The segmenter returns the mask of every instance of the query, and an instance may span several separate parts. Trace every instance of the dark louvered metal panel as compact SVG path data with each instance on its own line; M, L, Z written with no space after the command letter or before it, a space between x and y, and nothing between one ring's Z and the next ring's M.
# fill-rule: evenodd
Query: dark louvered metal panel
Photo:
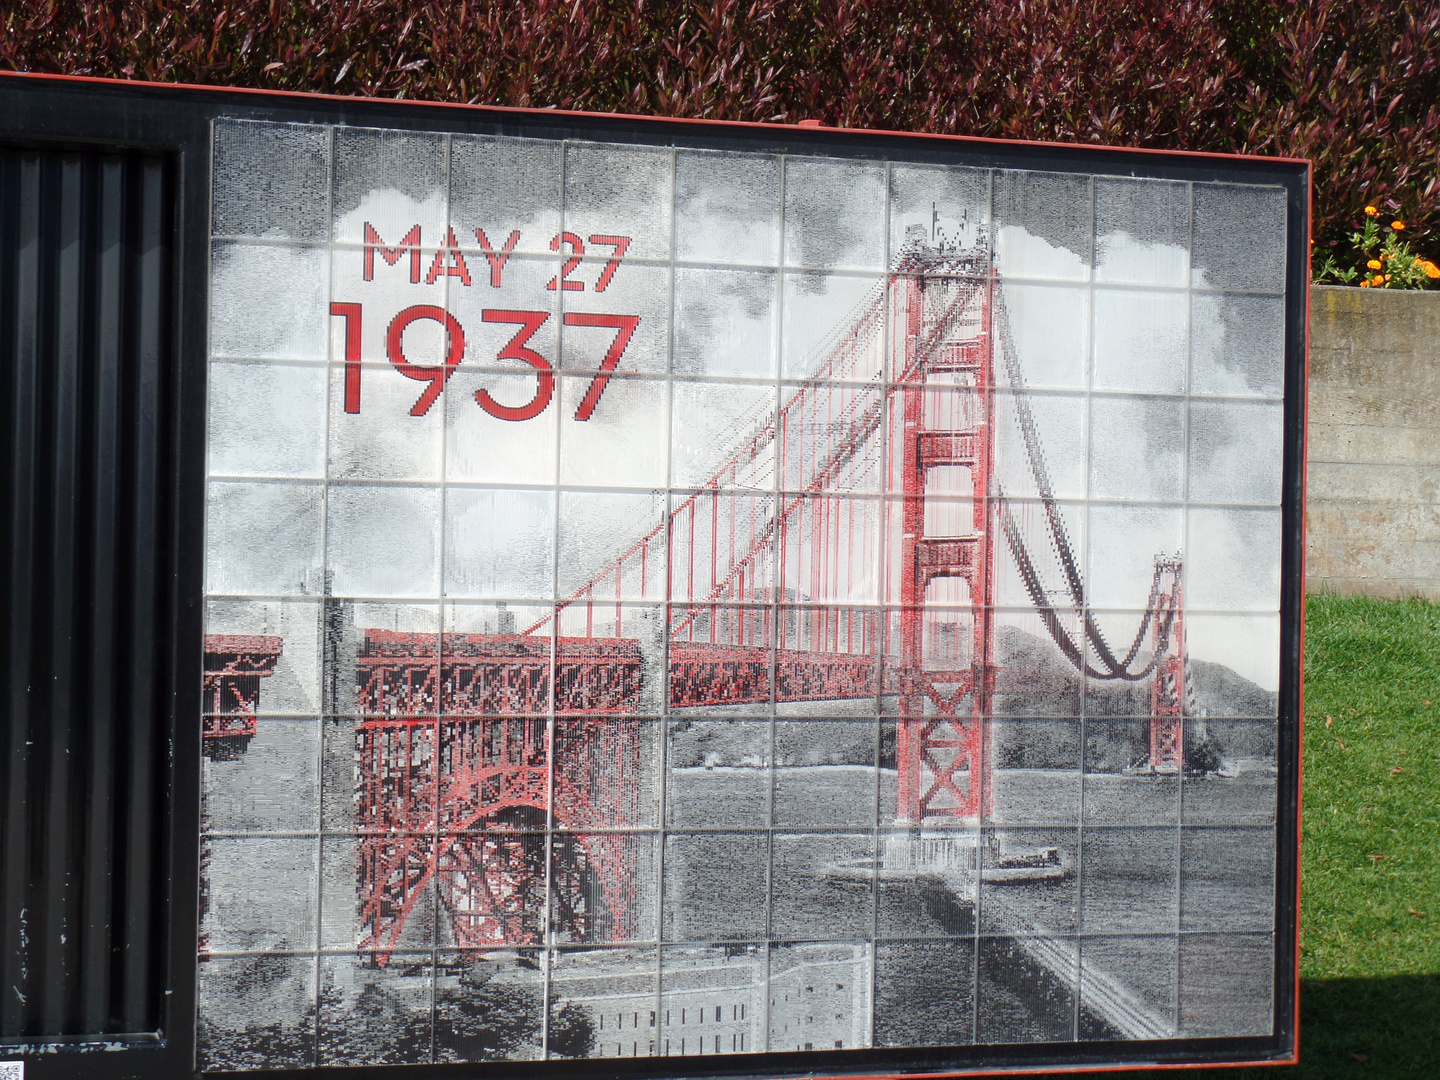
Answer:
M165 490L172 425L173 180L171 162L152 155L0 149L0 520L0 653L5 691L0 736L0 1043L153 1033L162 1025L167 864L165 849L169 759L165 707L167 599L171 509Z

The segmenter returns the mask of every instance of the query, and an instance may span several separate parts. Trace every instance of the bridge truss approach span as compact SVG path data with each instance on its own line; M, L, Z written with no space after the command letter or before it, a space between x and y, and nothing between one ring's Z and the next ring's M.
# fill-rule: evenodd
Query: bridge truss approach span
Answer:
M915 829L977 824L993 810L991 726L1000 667L996 620L997 570L1014 571L1041 624L1069 663L1091 680L1150 681L1150 771L1178 771L1183 761L1182 719L1189 696L1179 553L1157 554L1148 602L1133 638L1114 650L1088 613L1081 567L1053 491L998 279L982 234L976 247L930 246L914 234L894 267L820 349L812 375L741 439L727 461L546 616L516 632L420 634L364 629L357 644L358 731L357 829L360 943L384 964L422 897L437 896L459 947L491 948L542 943L546 917L559 941L600 942L631 938L643 855L635 840L658 755L643 733L646 718L688 709L870 699L895 719L896 820ZM1010 422L1023 450L1001 476L996 433ZM880 489L887 499L853 498Z

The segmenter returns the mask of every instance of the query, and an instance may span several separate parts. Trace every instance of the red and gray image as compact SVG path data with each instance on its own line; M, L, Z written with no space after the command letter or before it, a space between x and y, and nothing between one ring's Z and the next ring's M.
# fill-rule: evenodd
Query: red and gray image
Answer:
M819 156L236 121L214 126L207 476L204 819L199 1018L202 1068L652 1056L1270 1035L1273 1015L1286 204L1283 188Z

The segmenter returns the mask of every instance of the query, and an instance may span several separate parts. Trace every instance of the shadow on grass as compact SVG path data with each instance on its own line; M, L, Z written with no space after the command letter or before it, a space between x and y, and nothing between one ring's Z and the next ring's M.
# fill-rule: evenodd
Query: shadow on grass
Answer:
M1368 978L1302 979L1300 1065L1294 1068L1206 1069L1182 1072L1142 1071L1118 1075L1138 1078L1204 1080L1327 1080L1334 1078L1385 1080L1391 1078L1440 1077L1440 974ZM1053 1074L1080 1078L1086 1074Z
M1335 1077L1440 1077L1440 974L1381 977L1301 980L1301 1065L1293 1074L1306 1080Z

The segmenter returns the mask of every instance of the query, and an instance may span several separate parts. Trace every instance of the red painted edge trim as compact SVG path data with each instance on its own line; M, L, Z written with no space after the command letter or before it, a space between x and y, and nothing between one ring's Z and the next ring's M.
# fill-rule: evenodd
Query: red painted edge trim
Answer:
M169 83L23 71L0 71L0 77L70 82L86 85L184 90L275 97L336 103L395 104L500 113L515 116L597 117L677 124L699 124L768 132L822 128L817 120L788 124L658 116L593 111L526 108L407 99L382 98L203 84ZM1297 751L1300 755L1297 777L1296 843L1297 847L1295 1049L1290 1058L1219 1063L1143 1063L1063 1067L1067 1073L1109 1073L1148 1070L1182 1070L1295 1065L1299 1060L1299 897L1300 816L1303 769L1303 654L1305 602L1304 593L1304 496L1308 474L1309 336L1310 297L1309 260L1310 223L1307 217L1305 253L1306 325L1304 334L1306 397L1303 407L1306 429L1302 432L1301 489L1301 579L1300 676ZM891 136L977 145L1030 146L1203 159L1265 162L1306 166L1307 201L1313 205L1313 168L1310 159L1287 157L1009 139L865 128L830 128L836 133ZM986 1067L957 1071L866 1074L867 1080L925 1080L1003 1075L1034 1076L1054 1074L1055 1067L1038 1068ZM818 1074L812 1080L854 1080Z
M1308 165L1308 159L1273 156L1118 146L1104 144L1011 139L910 131L881 128L825 128L817 121L778 123L691 118L598 111L525 108L511 106L327 94L313 92L171 82L159 82L37 72L0 70L0 77L58 81L100 86L182 90L276 97L337 103L393 104L448 109L466 109L516 116L556 116L582 118L603 118L672 124L709 125L768 132L824 129L839 134L877 135L991 146L1033 146L1158 156Z

